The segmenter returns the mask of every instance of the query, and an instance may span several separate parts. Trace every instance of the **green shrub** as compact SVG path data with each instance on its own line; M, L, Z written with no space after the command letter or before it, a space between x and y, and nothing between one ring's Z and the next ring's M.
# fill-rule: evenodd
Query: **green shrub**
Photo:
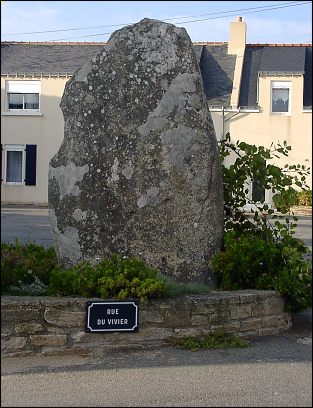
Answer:
M294 312L312 306L312 267L311 260L303 258L310 251L305 246L301 240L286 235L279 243L269 236L259 235L248 232L239 234L233 231L227 231L224 237L224 250L214 255L211 261L213 271L217 274L219 287L223 290L254 289L278 290L285 298L287 310Z
M277 210L279 211L282 209L284 213L285 212L289 211L291 206L298 205L298 192L294 189L290 187L289 188L282 192L273 196L273 201Z
M306 206L312 206L312 190L305 190L297 193L297 205Z
M138 298L143 300L160 297L164 291L165 287L165 280L158 275L158 271L146 265L142 260L134 258L128 259L114 253L111 258L101 260L97 264L93 265L88 261L82 261L68 269L55 268L52 272L48 289L48 294L61 296L76 295L86 297L93 297L110 298L122 300L129 298Z
M40 282L44 285L48 285L51 272L57 264L57 258L53 248L44 248L43 246L32 243L26 245L22 245L16 240L15 245L5 243L1 243L1 293L6 293L10 291L10 287L18 288L22 285L32 285L35 281Z
M196 351L200 349L214 349L237 348L245 348L249 346L247 341L235 335L230 334L226 333L222 330L220 330L209 334L205 336L194 337L178 338L169 338L169 344L176 347Z
M297 224L298 218L292 214L290 207L299 203L299 197L310 197L309 187L306 183L306 178L310 173L310 169L304 165L296 164L286 164L281 168L276 165L277 159L283 156L287 157L291 148L286 142L274 144L267 148L238 141L233 143L228 132L224 140L219 141L219 148L222 164L224 203L224 231L223 250L215 255L212 259L212 267L218 276L220 289L233 290L249 288L278 290L285 298L287 308L291 311L298 311L307 307L311 306L312 283L312 267L308 255L309 251L302 241L293 237ZM276 193L273 200L281 214L274 214L274 210L265 203L263 198L256 197L254 201L250 194L250 190L247 186L252 179L261 189L270 190ZM250 214L245 211L245 204L252 204ZM225 165L224 160L230 156L233 164ZM292 186L302 190L299 194Z

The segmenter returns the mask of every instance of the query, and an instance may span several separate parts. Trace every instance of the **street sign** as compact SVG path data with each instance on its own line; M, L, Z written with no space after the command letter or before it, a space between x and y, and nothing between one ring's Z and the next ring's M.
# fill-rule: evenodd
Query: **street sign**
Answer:
M138 307L139 305L137 300L133 300L129 301L123 301L119 302L111 301L87 301L86 326L86 333L95 332L126 332L124 331L133 332L138 331L138 327L139 323L138 318Z

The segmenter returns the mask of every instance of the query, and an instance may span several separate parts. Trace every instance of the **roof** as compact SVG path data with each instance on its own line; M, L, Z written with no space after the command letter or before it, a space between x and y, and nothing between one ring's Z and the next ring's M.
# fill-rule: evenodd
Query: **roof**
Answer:
M259 75L304 75L304 87L303 106L312 106L312 46L308 44L247 44L246 46L239 101L239 106L244 107L257 106L257 84ZM75 71L99 52L107 44L103 42L65 42L61 43L37 42L1 42L1 74L35 74L39 75L62 74L72 75ZM200 68L205 92L210 107L229 107L230 103L236 59L235 55L228 55L227 50L228 44L224 42L198 42L193 45Z
M227 44L221 44L217 45L204 45L200 62L200 68L202 76L204 88L208 103L209 106L222 107L220 106L229 107L230 105L230 99L232 91L234 72L236 60L236 56L227 54L228 46Z
M251 45L246 45L239 101L239 106L251 107L252 106L257 106L258 102L257 97L257 84L259 75L304 75L304 87L303 106L312 106L312 46L306 45L299 46L291 45Z
M17 43L1 43L1 74L12 73L41 73L48 74L65 73L72 74L87 61L88 61L104 47L105 43Z

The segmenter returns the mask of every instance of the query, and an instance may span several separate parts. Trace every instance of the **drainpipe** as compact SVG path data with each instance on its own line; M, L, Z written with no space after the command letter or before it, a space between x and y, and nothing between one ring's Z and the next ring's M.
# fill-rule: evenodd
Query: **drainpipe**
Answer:
M225 121L225 122L231 119L235 116L239 114L240 112L241 114L241 107L239 107L237 112L236 112L232 115L226 118Z
M224 138L224 128L225 122L224 124L225 119L225 115L224 106L222 106L222 135L221 139L223 142Z

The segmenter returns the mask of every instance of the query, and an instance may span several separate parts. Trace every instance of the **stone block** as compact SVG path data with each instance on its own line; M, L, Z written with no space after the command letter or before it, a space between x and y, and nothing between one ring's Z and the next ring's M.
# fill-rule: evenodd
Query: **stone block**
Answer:
M50 334L52 335L46 334L48 335L30 335L30 341L31 345L36 346L62 346L66 344L67 340L67 335L56 335Z
M208 325L209 321L209 320L208 316L202 315L195 315L191 317L191 325L194 326L204 326Z
M268 299L264 299L266 300L261 300L256 303L252 304L252 317L256 317L265 316L269 315L269 310Z
M169 310L164 313L164 322L165 326L174 328L175 327L180 327L187 326L191 325L191 318L190 313L187 313L183 311L175 310Z
M22 323L16 324L15 329L15 333L18 334L30 334L42 331L43 329L42 325L38 323L34 323L29 322L25 323Z
M146 323L144 324L153 323L163 323L164 321L164 319L160 312L159 312L156 310L141 310L140 313L140 324Z
M232 319L243 319L251 316L251 304L241 304L243 305L235 306L237 305L232 306L230 313L231 320Z
M272 315L279 314L284 312L284 302L282 298L280 297L270 297L272 298L268 299L268 307L269 307L268 311L270 315Z
M211 331L213 332L221 330L225 332L226 333L232 333L236 332L240 330L240 322L238 321L236 322L227 323L216 325L211 325Z
M173 337L179 338L190 337L196 337L201 335L202 333L201 329L199 328L192 328L186 327L188 328L178 328L174 329Z
M27 338L25 337L11 337L10 339L5 342L5 348L11 350L24 348L26 346L27 342Z
M77 312L47 308L44 313L44 318L47 323L58 326L73 327L84 327L85 324L86 314L85 312Z
M260 328L262 324L262 319L258 318L257 319L253 318L249 318L251 319L243 320L240 323L240 330L244 331L248 331Z

